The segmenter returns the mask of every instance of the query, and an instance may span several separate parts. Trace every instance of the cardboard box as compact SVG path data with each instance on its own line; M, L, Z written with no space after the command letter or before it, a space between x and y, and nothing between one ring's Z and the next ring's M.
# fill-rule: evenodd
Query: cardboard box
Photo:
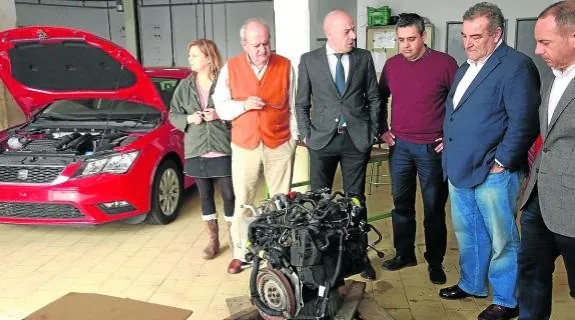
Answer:
M22 320L130 320L185 320L192 314L191 310L177 308L135 300L91 293L78 293L72 292L54 301Z

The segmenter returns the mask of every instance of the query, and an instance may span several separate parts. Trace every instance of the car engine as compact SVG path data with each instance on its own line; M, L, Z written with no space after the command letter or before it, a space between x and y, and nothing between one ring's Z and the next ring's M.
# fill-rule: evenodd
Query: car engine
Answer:
M372 248L378 252L378 256L382 258L384 254L373 247L382 240L381 233L367 222L364 197L351 195L347 196L339 192L330 194L328 189L303 193L293 192L287 194L278 194L256 209L249 206L257 217L249 226L246 260L254 262L250 282L251 299L264 319L332 319L339 308L340 298L337 288L344 284L344 278L357 274L364 270L369 262L367 254L368 248ZM369 231L374 231L378 237L374 243L368 243L367 236ZM267 267L259 268L262 260L267 261Z
M84 132L76 130L74 131L61 131L57 129L43 129L32 131L21 130L8 132L8 137L0 142L1 147L0 152L5 155L53 155L88 156L98 152L111 150L115 147L128 144L134 141L136 137L131 136L125 132L103 131L93 130Z

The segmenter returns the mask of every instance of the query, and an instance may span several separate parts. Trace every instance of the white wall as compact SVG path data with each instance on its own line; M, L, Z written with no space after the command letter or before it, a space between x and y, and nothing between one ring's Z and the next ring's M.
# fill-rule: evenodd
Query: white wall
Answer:
M351 15L354 16L357 11L358 1L354 0L310 0L311 33L310 36L311 48L312 50L325 43L324 41L317 41L317 38L325 38L323 30L323 19L329 12L337 9L347 12ZM292 0L295 1L299 0Z
M16 11L15 4L14 0L4 0L0 2L0 30L3 30L13 28L16 26Z
M392 15L396 15L405 12L414 12L426 17L435 25L435 34L433 48L442 51L445 49L446 25L446 21L461 21L464 12L474 4L481 1L475 0L369 0L357 0L357 13L358 47L365 48L367 19L367 6L376 7L387 5L391 7ZM490 0L499 6L508 22L507 41L509 45L514 46L515 40L515 23L517 18L524 18L535 17L545 8L557 0Z
M296 71L296 76L301 55L310 51L310 12L311 4L316 0L274 0L276 51L279 54L291 60L293 66ZM298 146L295 151L295 161L292 182L298 183L310 180L309 161L309 154L307 148ZM305 186L294 189L300 192L305 192L309 190L309 186ZM296 79L293 80L297 83ZM297 21L297 23L292 22Z
M304 53L310 51L310 41L307 40L310 38L310 0L274 0L275 28L275 41L276 52L281 55L290 59L296 71L299 64L300 56ZM295 20L299 21L297 24L291 23ZM299 37L293 37L295 33Z

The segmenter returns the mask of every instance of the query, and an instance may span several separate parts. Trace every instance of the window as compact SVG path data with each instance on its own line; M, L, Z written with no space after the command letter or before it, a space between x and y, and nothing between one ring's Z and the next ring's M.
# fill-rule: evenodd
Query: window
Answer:
M175 90L179 82L179 79L166 78L152 77L153 82L159 92L164 103L167 108L169 108L171 100L173 96Z

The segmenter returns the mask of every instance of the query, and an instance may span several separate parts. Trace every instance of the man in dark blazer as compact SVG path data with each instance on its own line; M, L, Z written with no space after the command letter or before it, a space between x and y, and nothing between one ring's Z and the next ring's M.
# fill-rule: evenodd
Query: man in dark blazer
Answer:
M302 139L307 146L310 153L311 189L332 188L337 165L341 163L345 194L353 194L364 198L366 169L373 142L378 141L379 132L378 121L380 109L380 101L375 68L369 51L354 47L356 37L355 28L352 17L343 11L331 11L324 20L324 29L327 39L326 46L302 55L299 67L298 85L295 103L297 122ZM372 267L361 275L372 280L376 277Z
M460 279L457 285L440 290L440 297L447 299L460 299L470 296L487 297L489 283L493 289L493 303L480 313L478 319L510 319L517 316L517 255L520 244L515 218L520 187L520 170L526 166L528 150L538 134L537 108L540 102L540 84L538 72L533 62L528 57L504 44L502 38L505 19L501 11L496 5L483 2L473 6L463 15L462 38L468 60L458 70L446 102L446 114L444 124L444 143L443 160L444 176L448 179L453 227L458 242L460 257Z
M549 319L551 314L552 289L553 283L552 277L557 257L562 256L566 270L571 297L575 298L575 80L575 11L575 3L571 1L563 1L551 5L540 14L536 23L534 35L537 42L535 53L541 56L553 70L554 78L544 82L542 93L543 99L539 113L542 146L533 166L522 204L523 212L521 216L521 246L519 254L519 300L521 320Z

